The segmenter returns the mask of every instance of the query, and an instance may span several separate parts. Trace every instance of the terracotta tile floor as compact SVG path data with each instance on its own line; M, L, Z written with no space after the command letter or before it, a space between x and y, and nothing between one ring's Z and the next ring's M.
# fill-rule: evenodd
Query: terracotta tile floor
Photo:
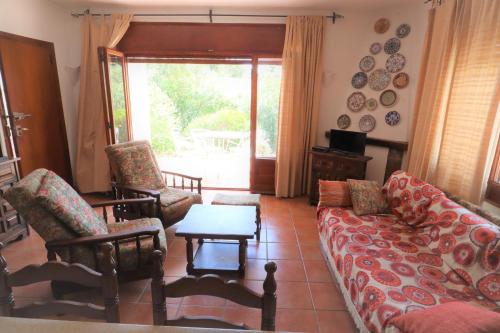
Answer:
M264 266L268 259L275 261L278 267L276 278L278 282L277 324L276 329L280 331L301 332L322 332L335 333L356 332L355 327L348 313L343 299L327 268L320 249L315 217L315 208L308 205L307 198L287 199L277 199L271 196L262 196L262 235L260 244L254 240L249 242L246 276L242 281L249 288L262 293L262 284L265 277ZM181 314L196 315L216 315L235 322L243 322L252 327L258 329L260 324L260 311L243 307L231 302L208 296L198 296L181 299L168 299L167 315L172 318ZM143 280L120 285L120 309L122 323L152 324L150 280ZM42 263L47 259L43 240L33 231L29 238L10 244L3 252L11 271L30 263ZM167 228L168 252L165 264L165 278L168 283L185 274L186 259L184 239L174 237L175 227ZM14 289L17 304L50 298L51 294L48 283ZM70 295L69 299L99 302L99 295L88 292ZM216 192L207 190L204 194L204 202L209 203ZM97 198L88 198L90 202Z

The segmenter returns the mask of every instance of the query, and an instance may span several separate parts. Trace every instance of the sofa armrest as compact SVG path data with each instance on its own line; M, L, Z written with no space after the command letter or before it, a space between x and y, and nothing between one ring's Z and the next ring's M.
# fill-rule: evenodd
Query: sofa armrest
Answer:
M194 182L197 182L196 187L197 193L201 195L202 181L202 177L196 177L183 174L164 170L160 170L164 178L166 185L170 187L176 188L180 188L184 190L188 187L192 193L194 191ZM180 178L181 184L176 184L176 178ZM167 176L171 176L172 182L170 185L168 183L169 177ZM185 182L186 178L188 180L189 186Z

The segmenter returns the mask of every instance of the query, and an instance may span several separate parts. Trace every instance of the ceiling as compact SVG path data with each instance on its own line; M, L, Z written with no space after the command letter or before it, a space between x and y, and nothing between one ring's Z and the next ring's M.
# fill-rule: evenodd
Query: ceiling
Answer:
M161 9L176 7L191 8L223 8L255 10L284 9L296 10L299 9L318 10L349 9L372 9L388 7L395 5L400 5L418 3L425 0L51 0L65 7L74 9L89 8L95 9L104 8L108 9L113 8L122 8Z

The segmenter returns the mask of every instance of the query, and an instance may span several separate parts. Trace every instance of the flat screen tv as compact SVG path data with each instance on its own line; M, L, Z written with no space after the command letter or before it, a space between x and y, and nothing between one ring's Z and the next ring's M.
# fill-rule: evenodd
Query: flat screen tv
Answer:
M339 151L357 155L364 155L365 151L366 141L366 133L348 131L331 129L330 132L330 144L329 148L333 151Z

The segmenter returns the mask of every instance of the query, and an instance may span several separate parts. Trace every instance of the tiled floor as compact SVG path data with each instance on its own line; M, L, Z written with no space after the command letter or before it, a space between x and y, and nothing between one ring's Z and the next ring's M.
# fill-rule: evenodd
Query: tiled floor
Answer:
M264 265L269 260L275 261L278 267L276 278L278 283L277 324L276 329L280 331L301 332L323 332L333 333L356 332L341 295L327 268L320 249L315 217L315 208L308 205L306 198L280 200L270 196L262 196L262 218L263 225L261 242L250 241L247 254L247 270L243 284L258 292L262 292L262 284L265 277ZM182 314L193 315L209 315L218 316L234 322L243 322L254 328L260 328L260 311L253 309L248 309L231 302L208 296L198 296L181 299L168 299L168 317L175 317ZM120 309L122 322L144 324L152 324L151 297L149 279L120 285ZM12 244L2 251L7 260L10 269L15 270L29 263L42 263L45 259L44 241L33 231L29 238ZM168 252L165 264L165 278L168 282L184 275L186 263L184 239L174 237L175 227L167 228ZM34 300L42 300L52 297L47 283L30 287L16 288L14 294L18 304ZM92 295L88 293L71 295L71 299L79 300L94 299L99 295ZM204 202L209 203L215 193L207 190L204 194Z

